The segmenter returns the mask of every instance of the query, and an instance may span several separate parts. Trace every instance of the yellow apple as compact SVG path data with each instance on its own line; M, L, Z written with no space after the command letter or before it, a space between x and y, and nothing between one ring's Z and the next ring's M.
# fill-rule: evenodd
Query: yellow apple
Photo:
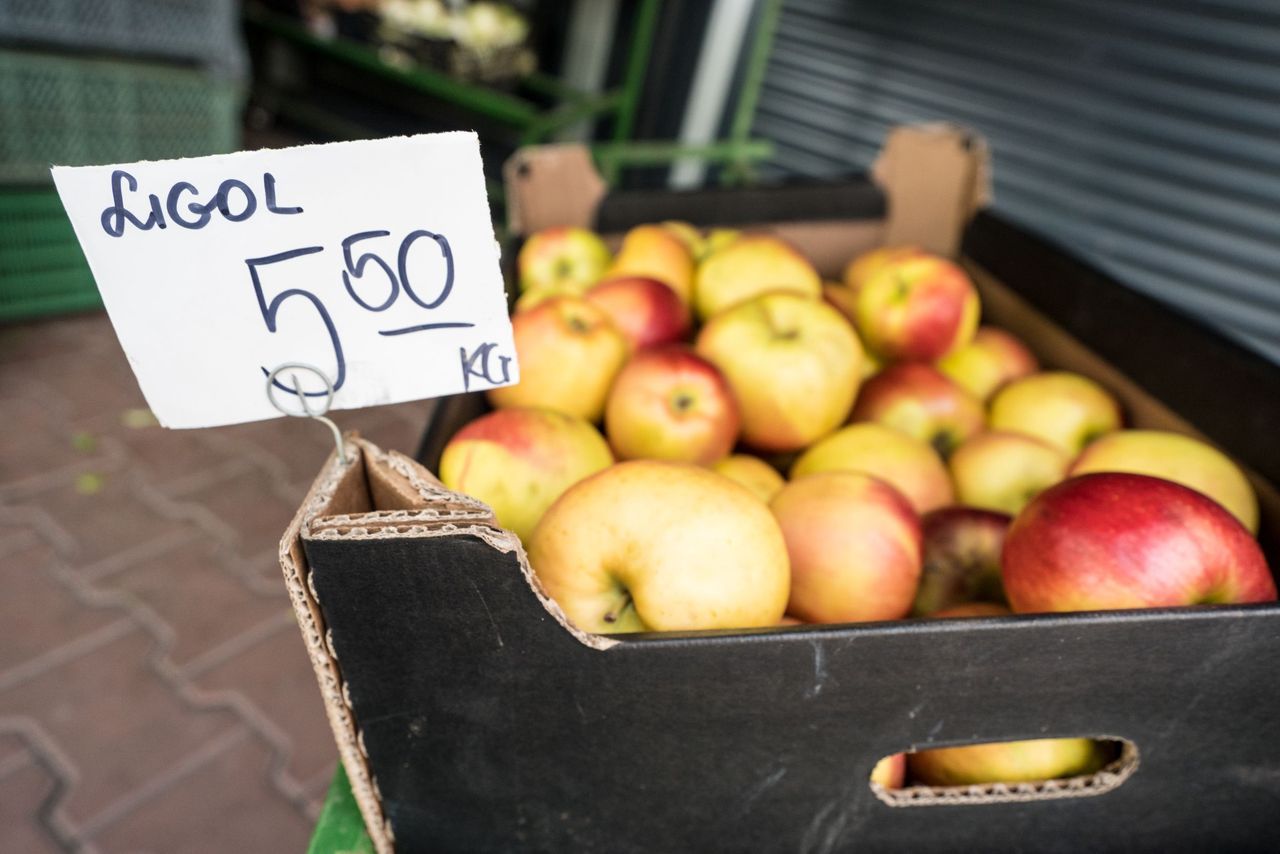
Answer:
M888 483L865 474L835 471L807 475L787 483L769 503L785 538L791 566L791 593L786 613L807 622L834 623L901 619L910 611L921 572L922 538L920 519L908 501Z
M1096 382L1080 375L1063 371L1053 371L1033 374L1010 382L997 392L990 405L989 424L992 430L1016 432L1037 437L1073 456L1094 439L1120 428L1122 424L1121 410L1116 400Z
M944 356L937 364L939 370L979 399L985 401L1004 384L1012 380L1034 373L1040 369L1037 360L1021 341L1010 333L996 327L984 326L978 329L969 343Z
M521 379L519 384L488 390L488 398L495 408L530 407L548 408L596 422L600 420L609 389L629 354L629 342L602 310L578 297L557 296L512 317L512 326Z
M728 384L715 366L683 346L670 346L643 351L632 358L620 372L608 397L605 414L606 436L620 459L648 458L698 463L708 465L728 455L737 439L740 422L738 408Z
M713 470L739 483L767 504L786 482L780 473L770 465L757 457L745 454L736 454L721 459L712 465Z
M965 505L1016 515L1034 496L1066 477L1070 458L1055 446L1029 435L999 431L980 434L966 441L955 450L948 461L958 501Z
M671 288L686 304L690 303L694 271L694 259L683 240L669 229L659 225L640 225L627 232L617 255L603 278L642 277L657 279Z
M1210 445L1185 435L1156 430L1123 430L1101 437L1086 448L1070 467L1069 476L1095 472L1124 472L1149 475L1176 482L1196 490L1215 500L1234 515L1251 532L1256 534L1258 527L1258 502L1253 489L1243 472L1230 458Z
M906 245L880 247L861 254L849 261L843 273L843 284L856 296L862 285L889 264L906 258L928 254L918 247Z
M796 460L790 473L792 479L823 471L846 471L861 472L884 480L903 494L920 514L954 502L952 487L946 468L937 453L927 444L891 428L870 421L846 427L815 443Z
M725 310L768 292L789 292L816 300L821 296L821 278L810 262L793 247L775 236L755 235L740 238L710 255L698 266L694 289L694 307L699 318L706 320Z
M594 427L580 418L545 409L500 409L465 425L447 444L441 456L439 474L445 487L476 497L490 506L499 524L526 540L548 506L574 483L611 465L614 460L606 441Z
M584 631L601 633L762 627L776 625L784 612L790 589L790 573L785 540L768 507L735 482L708 469L689 464L640 460L617 464L571 487L548 510L530 538L528 551L531 567L548 595L559 604L571 622Z
M858 289L857 328L867 348L885 360L934 361L969 342L976 328L980 311L978 295L964 270L944 258L921 253L886 262Z
M1000 742L925 750L907 755L907 765L915 782L935 786L961 786L1003 782L1032 782L1063 778L1094 773L1105 765L1106 755L1099 744L1088 738L1066 738Z
M804 447L842 424L850 411L860 382L862 353L857 337L838 312L820 301L788 293L770 293L721 312L703 327L696 341L696 351L717 366L726 377L742 412L742 439L754 448L774 452L792 451Z
M591 231L575 227L557 227L534 233L525 242L516 256L520 291L543 290L572 294L581 293L601 278L610 261L610 253L601 239Z

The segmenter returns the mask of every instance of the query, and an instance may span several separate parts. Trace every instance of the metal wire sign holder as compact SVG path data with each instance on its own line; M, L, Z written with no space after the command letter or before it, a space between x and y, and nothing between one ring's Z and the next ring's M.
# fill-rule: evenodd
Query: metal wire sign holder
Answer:
M349 462L340 428L326 415L332 404L335 393L333 382L321 369L306 363L292 362L282 364L268 373L266 379L266 391L269 402L276 410L289 417L308 418L325 424L332 433L337 448L339 460L344 466ZM325 393L318 409L310 398L318 396L319 392L303 392L298 376L299 371L313 375L325 386ZM300 411L295 411L281 402L277 395L279 390L290 391L277 380L277 376L288 370L293 394L299 403Z

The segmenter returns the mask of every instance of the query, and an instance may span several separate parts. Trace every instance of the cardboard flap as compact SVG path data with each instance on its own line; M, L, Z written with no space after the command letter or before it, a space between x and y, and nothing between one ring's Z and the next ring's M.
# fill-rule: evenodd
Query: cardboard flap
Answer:
M888 245L916 245L930 251L949 256L957 254L965 227L975 211L986 204L990 197L989 153L984 138L971 131L945 123L897 127L889 133L872 171L873 178L881 187L887 199L887 215L884 242Z
M506 194L509 230L517 234L529 234L549 227L564 226L593 227L596 210L607 189L605 182L596 170L588 148L580 144L554 144L520 148L504 165L503 174Z

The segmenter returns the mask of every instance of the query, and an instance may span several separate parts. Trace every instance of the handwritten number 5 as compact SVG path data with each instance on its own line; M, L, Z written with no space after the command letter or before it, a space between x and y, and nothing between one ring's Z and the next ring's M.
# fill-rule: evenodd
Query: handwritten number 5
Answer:
M372 253L362 254L358 260L353 259L352 244L365 239L388 236L390 232L383 230L377 230L357 233L349 236L341 242L346 270L342 272L343 283L349 295L364 309L374 312L380 312L390 307L397 298L399 291L399 283L390 265L380 257ZM375 305L365 301L356 292L351 281L351 276L362 278L367 264L371 261L380 266L387 277L390 286L385 300L380 304ZM400 272L403 278L403 262Z
M268 330L273 333L277 330L277 314L284 301L295 296L305 298L315 307L329 335L336 360L336 378L332 387L335 392L345 383L345 359L336 328L329 313L320 299L310 292L299 288L288 289L278 294L268 303L263 290L258 268L323 251L323 247L313 246L279 253L274 255L246 260L259 306ZM277 380L273 380L273 384L283 391L294 393L294 389L283 385ZM305 396L325 396L327 391L305 392ZM271 375L267 368L262 368L264 375Z

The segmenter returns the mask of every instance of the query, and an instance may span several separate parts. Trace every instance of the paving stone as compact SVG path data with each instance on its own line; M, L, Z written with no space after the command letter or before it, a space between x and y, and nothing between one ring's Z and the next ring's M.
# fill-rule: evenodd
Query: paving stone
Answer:
M168 652L169 659L179 667L267 621L293 612L282 583L277 596L268 596L253 591L240 579L227 571L214 545L206 541L196 541L191 546L176 548L113 575L97 586L130 594L162 618L174 633L174 645Z
M344 430L356 429L365 438L385 449L398 451L411 456L415 454L432 405L431 402L418 401L349 412L342 411L334 414L334 421Z
M37 382L59 401L73 422L84 422L105 414L118 413L126 409L145 407L145 402L131 369L118 343L92 353L64 352L22 362L20 371L30 380Z
M219 755L157 797L152 798L96 834L93 840L104 853L125 852L132 854L206 854L210 852L264 852L304 852L313 825L302 813L269 785L268 772L271 755L259 742L246 739Z
M0 778L0 851L16 854L55 854L64 850L57 840L39 821L39 809L55 790L56 781L32 759L13 772Z
M54 556L48 545L40 544L7 556L0 563L0 620L0 675L19 665L76 639L89 635L123 618L119 612L88 607L77 599L67 587L55 578L49 568Z
M222 710L199 711L182 702L172 686L164 681L147 662L154 646L151 638L136 630L85 654L0 691L0 714L34 717L76 769L80 778L65 800L65 813L78 826L207 743L244 724L231 712Z
M270 474L297 489L303 489L310 484L334 448L331 433L322 425L294 418L280 418L244 425L238 425L209 431L213 438L226 441L230 447L255 456ZM300 500L305 491L299 493Z
M287 501L276 491L273 479L264 471L250 470L199 490L184 494L183 500L205 508L224 524L235 531L234 546L241 555L256 554L268 548L274 548L291 520L304 493L298 493L296 498Z
M0 364L10 368L15 363L45 357L51 354L80 354L118 348L117 339L103 311L97 311L55 319L4 326L0 326Z
M335 761L336 751L318 687L296 624L287 624L272 634L233 658L193 678L200 688L207 690L233 689L242 693L289 737L293 747L287 766L288 773L299 783L309 782Z
M4 404L5 426L4 454L0 456L0 484L11 484L72 465L84 456L75 451L62 423L44 406L29 395L7 397Z
M114 438L124 448L133 469L145 474L149 482L167 492L167 486L218 467L227 461L226 455L213 448L199 430L171 430L155 424L139 427L131 427L124 423L119 413L112 412L84 424L85 431L89 436Z

